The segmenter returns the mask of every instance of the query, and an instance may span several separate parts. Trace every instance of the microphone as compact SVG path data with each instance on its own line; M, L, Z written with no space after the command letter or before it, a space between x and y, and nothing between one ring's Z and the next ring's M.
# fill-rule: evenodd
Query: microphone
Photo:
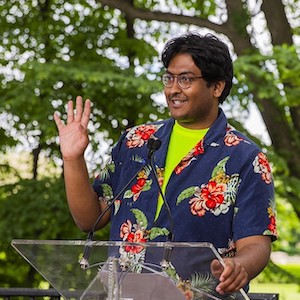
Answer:
M130 179L124 186L120 191L112 200L108 206L104 209L97 219L92 228L89 232L87 237L86 242L84 249L82 258L78 261L82 269L85 269L89 267L89 259L91 251L94 232L96 231L96 227L101 220L105 214L112 206L115 202L124 192L129 185L133 182L140 172L146 165L149 160L151 165L151 160L155 151L159 149L162 143L159 139L153 136L151 136L153 137L148 139L148 143L147 145L149 149L146 162L141 166L138 170ZM157 182L158 183L157 175L156 174L155 169L152 170L154 170L154 174ZM160 191L162 194L161 190Z
M148 142L147 146L149 149L148 155L148 159L150 159L150 164L151 162L151 158L152 158L155 151L159 149L162 143L163 142L159 139L153 136L153 137L148 140ZM155 169L153 170L156 175Z

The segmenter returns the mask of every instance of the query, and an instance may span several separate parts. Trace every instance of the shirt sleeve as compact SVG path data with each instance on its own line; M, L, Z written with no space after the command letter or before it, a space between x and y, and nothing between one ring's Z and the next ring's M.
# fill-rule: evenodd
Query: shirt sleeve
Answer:
M266 156L262 152L258 152L248 160L245 170L241 175L242 181L238 192L235 209L235 215L233 221L233 233L234 241L248 236L259 235L265 235L270 236L273 241L277 239L276 222L276 210L274 198L274 185L270 165Z
M117 168L118 162L117 160L120 156L120 149L125 137L124 133L120 138L118 142L114 145L111 151L110 156L107 162L96 177L93 183L93 188L97 194L99 199L107 202L108 203L113 199L114 195L114 191L113 187L115 178L118 173Z

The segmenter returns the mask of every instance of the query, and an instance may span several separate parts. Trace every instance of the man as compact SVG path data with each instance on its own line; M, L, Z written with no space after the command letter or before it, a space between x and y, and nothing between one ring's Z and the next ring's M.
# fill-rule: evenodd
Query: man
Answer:
M168 120L133 127L124 132L112 151L112 160L100 174L91 187L83 154L88 144L87 128L91 107L90 101L86 99L84 106L81 96L76 99L76 115L74 115L72 101L68 101L68 118L65 126L56 114L55 119L59 131L68 203L76 224L84 231L91 230L100 214L110 204L110 208L100 220L96 228L101 228L111 221L110 240L138 241L166 241L171 233L172 241L211 242L224 258L225 267L215 260L211 264L212 273L220 279L215 291L222 295L238 291L267 266L271 249L271 241L276 239L276 233L273 182L270 168L267 158L253 142L230 126L220 106L231 90L233 73L232 63L227 46L213 35L202 36L195 33L189 33L168 41L161 56L167 72L162 77L164 91L171 116ZM151 138L162 141L161 147L154 152L155 167L149 163L149 142ZM126 189L115 199L122 188Z

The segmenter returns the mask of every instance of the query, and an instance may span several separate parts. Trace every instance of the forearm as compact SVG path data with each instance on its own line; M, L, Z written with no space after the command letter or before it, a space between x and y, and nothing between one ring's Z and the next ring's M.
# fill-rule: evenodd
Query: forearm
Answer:
M91 185L85 161L83 157L72 160L64 160L64 172L65 186L68 204L72 215L77 225L81 230L86 231L91 230L93 226L101 212L101 208L96 194Z
M268 263L270 257L271 249L271 242L270 237L266 236L255 236L253 237L249 237L241 240L237 242L237 252L235 258L234 256L234 261L240 263L244 268L248 275L248 279L250 280L257 276L265 267Z

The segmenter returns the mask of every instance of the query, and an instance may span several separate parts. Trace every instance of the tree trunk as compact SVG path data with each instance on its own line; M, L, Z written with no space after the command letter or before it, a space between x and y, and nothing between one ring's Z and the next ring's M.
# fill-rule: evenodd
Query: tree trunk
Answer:
M33 179L37 180L38 170L38 162L40 153L42 149L41 145L39 143L39 146L37 148L33 149L32 153L33 155L33 170L32 168Z

